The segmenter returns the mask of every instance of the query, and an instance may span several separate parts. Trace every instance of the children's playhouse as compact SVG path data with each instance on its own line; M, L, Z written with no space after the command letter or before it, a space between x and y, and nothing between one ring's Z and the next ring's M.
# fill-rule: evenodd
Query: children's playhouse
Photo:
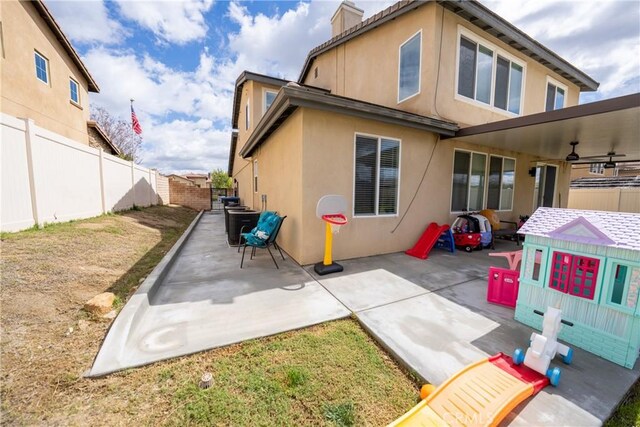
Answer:
M533 311L545 311L548 306L561 308L564 317L575 326L562 329L559 338L627 368L633 368L639 354L640 344L640 215L627 213L573 210L569 209L539 208L518 232L527 236L523 248L519 291L516 306L515 319L536 329L541 329L543 319Z

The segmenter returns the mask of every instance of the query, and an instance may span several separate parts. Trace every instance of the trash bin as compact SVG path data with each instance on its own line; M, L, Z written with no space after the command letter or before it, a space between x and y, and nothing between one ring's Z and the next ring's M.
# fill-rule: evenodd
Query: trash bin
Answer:
M244 232L248 232L256 226L261 212L252 210L231 210L228 215L229 219L228 244L233 245L239 245L241 241L239 237L242 227L245 227Z
M224 208L225 218L225 233L229 233L229 212L238 210L243 211L248 209L248 207L246 206L227 206Z
M225 197L220 197L219 199L223 204L224 207L226 207L231 203L238 203L239 205L240 199L239 197L223 196Z

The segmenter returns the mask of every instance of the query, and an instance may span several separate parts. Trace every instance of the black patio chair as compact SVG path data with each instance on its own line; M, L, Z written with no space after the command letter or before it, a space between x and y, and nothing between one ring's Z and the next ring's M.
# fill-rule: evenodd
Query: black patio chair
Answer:
M277 245L276 240L280 231L282 224L286 218L286 216L282 217L279 217L278 222L273 231L266 240L255 239L245 238L243 248L241 263L240 268L242 268L245 255L246 247L250 245L251 249L250 260L255 255L256 249L267 249L277 269L280 269L270 249L270 246L274 246L279 252L283 260L285 260L284 256L279 246Z

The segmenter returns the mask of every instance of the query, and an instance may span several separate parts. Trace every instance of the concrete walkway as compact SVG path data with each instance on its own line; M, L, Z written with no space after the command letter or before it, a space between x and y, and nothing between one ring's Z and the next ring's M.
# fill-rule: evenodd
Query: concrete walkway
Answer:
M513 310L486 302L487 271L490 265L506 267L506 260L487 256L488 251L452 254L434 249L426 262L400 253L343 261L344 272L328 276L316 276L311 266L302 268L289 259L277 258L281 270L276 270L267 252L259 252L255 260L245 260L245 269L239 270L240 255L226 245L222 215L205 214L199 222L158 266L124 308L112 326L90 373L97 376L122 369L298 328L354 314L365 329L400 362L428 381L437 385L469 363L498 352L510 353L517 347L526 347L532 329L513 320ZM607 419L640 375L640 365L629 370L575 348L574 363L568 367L557 361L563 371L560 387L546 389L514 411L506 423L514 425L599 425ZM498 242L497 251L517 249L512 242Z

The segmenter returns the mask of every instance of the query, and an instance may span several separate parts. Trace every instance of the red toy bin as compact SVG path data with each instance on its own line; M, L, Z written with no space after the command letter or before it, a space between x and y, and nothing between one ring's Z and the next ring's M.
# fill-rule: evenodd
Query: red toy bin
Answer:
M487 301L493 303L503 305L508 307L515 308L519 289L519 271L506 269L495 267L489 267L489 274L487 296Z

